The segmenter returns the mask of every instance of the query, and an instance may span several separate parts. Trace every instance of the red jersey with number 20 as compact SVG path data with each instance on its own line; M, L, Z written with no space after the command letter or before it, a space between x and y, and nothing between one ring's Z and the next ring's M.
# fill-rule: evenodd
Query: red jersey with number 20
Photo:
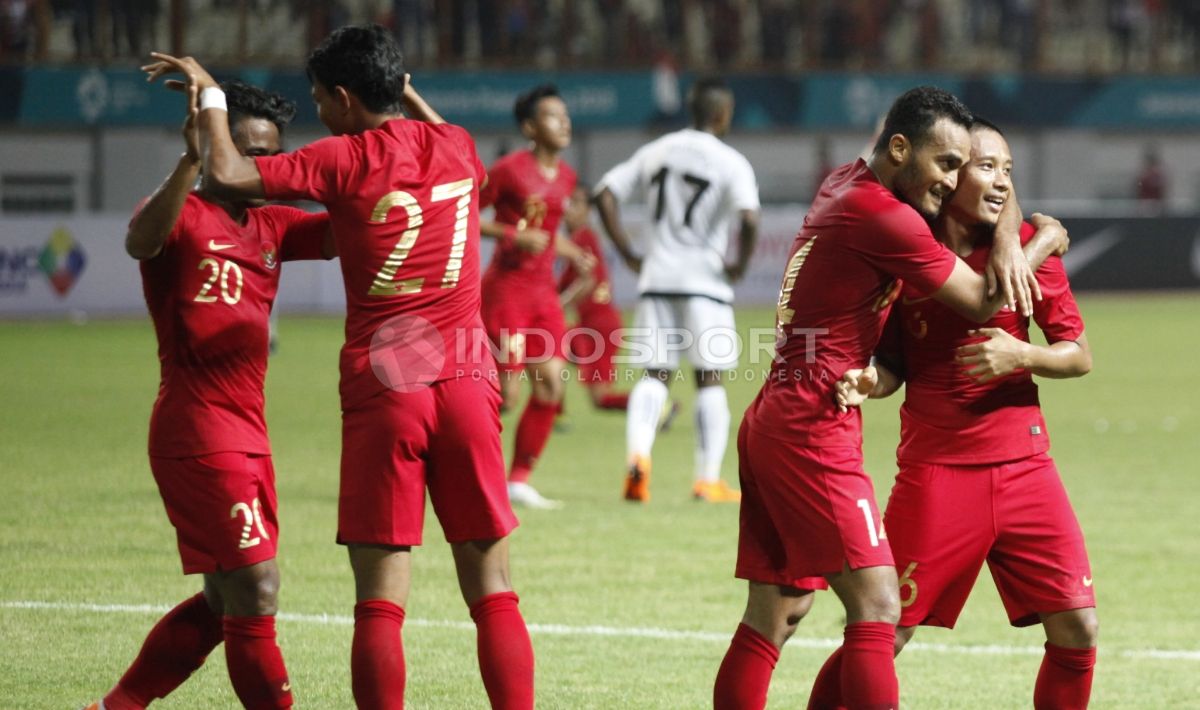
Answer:
M236 223L222 207L193 193L188 196L160 255L140 263L144 294L157 336L162 381L150 420L149 452L152 456L178 458L221 452L270 454L264 411L263 389L268 357L268 317L278 289L281 261L320 258L328 224L327 214L309 214L291 207L269 206L247 209L245 224Z
M861 447L861 411L856 408L840 414L834 399L834 384L847 369L866 367L879 339L889 308L883 304L898 278L909 284L914 291L925 294L938 290L948 279L957 261L953 253L934 239L924 219L879 182L863 160L836 169L822 185L795 240L786 266L777 306L776 335L777 356L772 371L751 409L752 423L763 432L806 447Z
M444 358L427 381L466 376L494 377L494 364L488 352L480 315L479 238L479 190L486 173L469 134L462 127L397 118L360 134L327 137L290 154L255 158L267 196L273 199L311 199L324 203L329 212L343 275L347 302L346 341L341 354L341 399L345 410L389 387L372 369L370 350L373 338L390 319L403 315L423 319L435 329L443 342L423 344L434 356Z
M985 383L976 382L955 359L957 347L987 339L968 335L970 330L983 327L999 328L1022 341L1029 341L1029 319L1005 307L983 325L977 325L946 306L905 288L890 317L879 351L885 362L901 362L905 378L905 400L901 410L901 440L897 454L901 463L982 465L1023 459L1049 450L1049 438L1038 400L1037 387L1029 371L1021 370ZM1033 317L1049 343L1078 339L1085 329L1060 258L1050 256L1035 273L1043 298L1034 302ZM963 260L978 272L984 272L991 250L991 243L978 246ZM1022 244L1028 242L1036 232L1032 225L1024 224L1021 231Z
M498 243L485 277L489 281L523 290L540 285L552 291L555 285L553 268L556 257L555 246L556 233L568 198L575 189L577 178L575 171L561 159L553 176L546 176L531 150L520 150L500 158L490 169L488 183L481 196L482 206L495 205L495 221L516 227L523 221L525 227L541 229L549 233L550 239L545 249L536 255L511 244Z

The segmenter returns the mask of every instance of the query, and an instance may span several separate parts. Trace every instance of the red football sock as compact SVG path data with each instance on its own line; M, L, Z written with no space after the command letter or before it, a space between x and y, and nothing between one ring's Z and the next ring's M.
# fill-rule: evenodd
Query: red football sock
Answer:
M293 703L290 683L281 653L276 641L275 616L234 617L226 616L223 622L227 668L234 689L243 706L249 710L276 710L290 708Z
M487 595L470 606L470 614L477 627L477 652L482 678L493 709L517 710L532 709L534 705L534 655L525 622L518 608L518 596L512 591Z
M713 700L715 710L745 710L765 707L772 674L778 660L780 652L776 646L754 629L743 623L738 626L716 677Z
M851 710L890 710L899 706L898 682L894 665L895 625L883 622L859 622L846 625L842 650L842 696L845 706Z
M1096 648L1080 649L1061 647L1046 643L1044 658L1037 677L1034 692L1034 707L1038 710L1074 710L1087 708L1089 701L1096 655Z
M602 395L597 402L597 406L601 409L608 410L626 410L628 405L629 393L610 393Z
M351 659L352 690L357 707L372 710L402 710L406 676L401 632L405 615L403 608L387 600L373 599L356 603L354 611L355 621Z
M827 660L820 670L815 680L807 706L808 710L843 710L841 678L843 653L843 647L839 647Z
M137 657L114 688L103 698L107 710L140 710L154 700L166 696L182 683L203 664L207 656L222 640L221 619L211 611L202 592L182 602L160 619L147 636Z
M513 482L528 482L533 466L540 455L551 433L558 408L558 403L543 401L531 396L520 420L516 433L513 459L509 480Z

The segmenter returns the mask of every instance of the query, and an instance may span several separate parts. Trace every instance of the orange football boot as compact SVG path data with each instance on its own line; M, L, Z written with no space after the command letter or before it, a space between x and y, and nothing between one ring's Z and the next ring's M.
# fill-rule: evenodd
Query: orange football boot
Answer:
M740 502L742 496L740 491L730 488L723 480L712 481L698 481L694 484L692 493L695 500L713 503L733 503Z
M649 484L651 467L649 458L638 456L629 465L624 487L623 496L625 500L640 502L646 502L650 500Z

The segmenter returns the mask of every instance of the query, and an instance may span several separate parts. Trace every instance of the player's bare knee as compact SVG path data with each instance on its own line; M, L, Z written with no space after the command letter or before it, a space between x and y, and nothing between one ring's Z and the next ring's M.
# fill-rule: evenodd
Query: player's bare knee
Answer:
M549 374L543 373L533 381L532 388L533 396L544 402L556 402L560 401L565 393L565 390L561 376L561 369L556 373Z
M846 604L848 623L863 622L882 622L895 625L899 622L901 609L898 594L886 588L877 587L863 591L852 600Z
M1073 648L1090 648L1098 645L1099 625L1098 618L1094 608L1084 608L1044 616L1043 621L1048 641L1057 646Z

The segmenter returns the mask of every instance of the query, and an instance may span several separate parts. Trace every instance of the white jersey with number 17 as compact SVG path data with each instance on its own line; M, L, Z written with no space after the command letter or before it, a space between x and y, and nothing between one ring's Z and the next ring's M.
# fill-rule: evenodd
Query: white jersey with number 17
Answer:
M744 156L712 134L689 128L665 135L643 146L629 159L611 169L601 180L596 190L609 189L620 202L642 199L647 206L649 223L644 240L644 256L638 287L641 295L688 295L703 296L731 304L734 290L723 271L732 223L741 210L758 210L760 205L756 179L752 168Z

